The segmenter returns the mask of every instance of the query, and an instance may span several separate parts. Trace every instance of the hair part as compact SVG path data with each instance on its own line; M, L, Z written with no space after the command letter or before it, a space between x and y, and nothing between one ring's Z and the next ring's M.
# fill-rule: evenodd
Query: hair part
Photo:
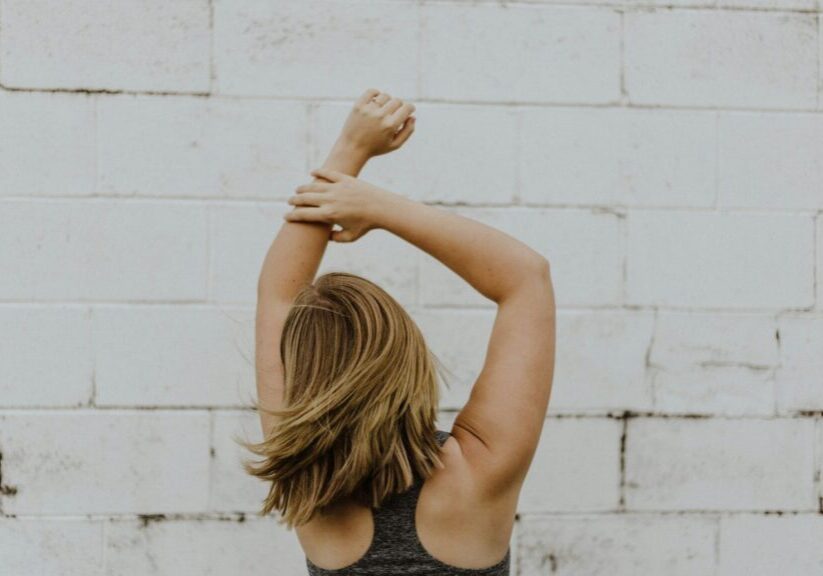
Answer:
M308 522L318 512L348 497L376 509L391 495L406 491L417 477L428 478L435 466L442 466L435 431L439 400L438 373L444 367L429 349L418 326L400 304L377 284L355 274L329 271L298 292L283 326L280 351L284 374L285 397L283 410L266 410L255 401L255 408L278 416L270 433L261 443L239 442L263 460L242 463L247 473L271 484L260 515L276 510L289 528Z

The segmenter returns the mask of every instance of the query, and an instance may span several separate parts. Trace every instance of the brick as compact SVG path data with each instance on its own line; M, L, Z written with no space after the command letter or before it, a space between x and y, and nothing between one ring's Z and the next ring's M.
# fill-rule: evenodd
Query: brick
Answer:
M627 296L629 304L722 309L774 309L809 306L813 303L813 222L805 215L773 213L675 212L636 210L628 214ZM764 271L768 271L768 279L780 278L780 282L763 280Z
M237 197L287 198L295 187L308 179L306 160L306 109L304 104L278 101L123 96L101 99L99 104L100 162L99 190L105 194L201 197Z
M5 576L24 576L32 574L44 575L81 576L102 574L103 560L103 524L98 521L67 519L46 519L0 518L0 567Z
M443 409L461 409L469 399L470 392L483 366L495 315L492 310L451 310L447 309L427 310L414 309L409 312L421 330L429 348L443 364L446 370L445 383L440 389L441 397L439 406Z
M0 209L0 269L14 269L16 274L0 276L0 299L51 300L191 300L204 298L206 289L206 226L205 209L195 205L104 202L51 201L47 202L5 202Z
M653 316L649 313L598 311L559 311L557 322L557 349L550 412L570 413L616 410L647 410L651 408L651 391L645 379L645 364L647 351L651 343Z
M812 114L778 113L726 113L719 117L719 144L718 181L720 205L726 207L747 207L780 210L795 209L799 210L823 208L823 198L818 185L823 176L823 120Z
M669 206L711 207L715 199L715 114L711 112L630 109L560 108L524 108L521 113L520 165L521 199L526 203L548 205Z
M715 562L714 544L717 520L708 516L657 516L620 514L621 515L526 516L519 531L518 558L520 573L525 575L548 574L568 575L575 574L608 574L614 576L635 576L641 574L666 574L670 576L692 576L696 574L713 574Z
M809 419L676 419L641 418L629 420L626 445L626 505L629 510L679 511L694 510L816 510L817 504L814 492L814 465L812 452L814 423Z
M518 239L544 255L551 262L554 288L557 306L617 305L622 300L622 236L619 217L613 214L572 210L524 209L519 207L505 210L470 208L451 209L456 213L495 227ZM456 274L426 253L421 253L421 302L426 305L451 306L493 306L492 302L484 297Z
M809 10L815 8L815 0L634 0L629 4L640 6L679 7L714 8L745 8L768 10ZM621 0L610 0L610 3L627 4Z
M257 280L266 253L284 222L282 215L292 208L284 203L252 203L235 206L214 206L211 215L211 295L216 301L246 304L256 301ZM404 305L413 304L416 297L417 258L416 247L385 231L378 229L370 232L353 243L329 242L317 275L330 271L346 271L363 276L377 283Z
M262 507L269 488L268 484L246 473L242 466L244 460L255 462L261 458L237 444L236 439L257 442L262 440L260 417L253 411L216 411L213 415L212 445L213 449L210 483L210 497L209 510L220 512L258 512Z
M718 7L743 8L785 10L812 10L817 9L816 0L717 0Z
M415 200L448 203L483 204L506 204L512 202L516 193L517 159L516 112L507 107L446 105L414 102L416 124L414 133L401 149L374 159L363 168L360 178ZM313 112L311 165L320 166L338 136L352 105L346 104L319 104Z
M661 311L657 314L654 338L650 353L650 362L657 366L665 368L717 365L750 365L754 367L775 367L778 363L778 342L776 336L777 324L772 314L718 313L703 313L668 311Z
M150 514L198 512L204 510L208 500L209 432L208 414L204 412L177 412L151 413L83 410L68 412L22 411L0 414L0 444L3 450L3 484L16 488L16 494L2 496L2 506L4 513L41 515L119 514L132 513Z
M753 576L764 576L778 573L795 574L815 574L823 567L823 552L819 544L823 538L823 517L815 515L761 516L744 514L720 517L718 576L745 574Z
M625 81L630 102L641 104L663 104L685 106L814 109L817 102L817 28L815 16L810 14L728 11L657 11L627 13L624 20L625 40Z
M673 414L746 415L771 415L775 408L774 372L778 362L776 326L773 316L765 314L755 315L722 313L704 314L673 312L659 312L657 320L655 334L649 357L655 411Z
M620 496L620 439L623 425L619 420L608 418L548 418L545 423L542 436L520 495L518 510L521 514L553 511L600 511L617 509Z
M3 34L0 40L0 56L3 62L2 81L5 86L32 88L150 91L175 92L207 92L210 80L210 41L209 4L207 0L184 0L173 2L158 0L119 3L115 10L88 0L68 0L57 3L43 0L2 0Z
M778 397L778 406L781 412L791 412L807 410L823 410L823 359L820 354L823 349L823 315L816 314L811 316L781 316L777 322L780 336L780 365L776 374Z
M92 396L93 380L92 345L90 335L90 314L88 309L73 307L2 306L0 310L0 406L10 407L33 406L77 406L89 402Z
M224 94L319 98L357 98L368 86L406 97L416 95L419 12L415 2L312 2L290 3L286 11L282 3L216 0L214 4L214 48L217 90Z
M774 370L770 368L743 366L717 366L678 368L671 370L653 370L650 383L653 388L655 412L671 414L696 414L734 416L749 415L772 415L775 410L775 387Z
M95 353L96 404L122 406L230 406L249 405L256 395L254 388L254 315L252 310L200 307L160 306L141 307L96 307L93 317Z
M603 0L600 4L619 6L646 7L673 8L721 8L771 10L781 11L804 10L814 10L816 6L815 0L628 0ZM530 0L534 2L552 4L566 4L569 0ZM590 0L573 0L573 3L588 4Z
M0 92L0 157L0 196L76 196L93 194L95 185L95 121L94 104L91 98L83 95L17 93Z
M306 566L296 534L278 525L275 518L246 518L241 522L217 519L153 521L144 526L138 521L112 521L107 524L106 559L106 574L113 576L140 574L173 574L183 576L214 574L270 575L273 571L280 576L300 576L306 574Z
M617 12L601 8L551 7L530 5L464 4L426 3L423 7L423 24L421 62L421 93L425 98L471 101L604 103L618 101L620 94L620 17Z

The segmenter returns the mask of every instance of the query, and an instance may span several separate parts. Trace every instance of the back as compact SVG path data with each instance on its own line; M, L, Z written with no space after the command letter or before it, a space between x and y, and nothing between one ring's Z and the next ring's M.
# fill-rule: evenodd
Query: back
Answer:
M506 552L504 557L494 565L485 568L471 569L449 565L435 558L423 547L418 536L416 517L417 506L423 482L419 477L410 489L389 499L378 509L372 509L374 528L372 540L368 550L355 562L343 568L327 569L316 566L307 557L306 561L310 576L386 575L450 576L448 575L508 576L510 568L510 547ZM437 438L441 447L449 437L449 432L436 430Z

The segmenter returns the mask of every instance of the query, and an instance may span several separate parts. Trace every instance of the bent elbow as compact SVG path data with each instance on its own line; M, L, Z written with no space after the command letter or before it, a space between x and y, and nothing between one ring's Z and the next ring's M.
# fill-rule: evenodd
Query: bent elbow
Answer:
M551 269L549 261L545 257L541 256L536 259L534 271L532 278L536 281L536 285L539 291L543 296L547 305L546 310L549 310L553 315L555 310L554 293L554 289L551 274Z
M551 277L551 273L549 260L539 253L535 252L535 253L530 263L530 271L533 276L542 280L550 281Z

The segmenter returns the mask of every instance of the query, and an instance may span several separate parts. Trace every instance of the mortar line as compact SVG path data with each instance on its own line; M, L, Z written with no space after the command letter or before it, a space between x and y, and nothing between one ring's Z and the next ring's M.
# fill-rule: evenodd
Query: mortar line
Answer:
M522 202L518 204L456 201L417 200L421 203L430 206L469 211L479 210L501 212L522 212L528 209L534 212L552 212L575 211L599 215L605 214L623 218L632 212L671 212L729 216L740 215L765 215L802 216L815 218L821 213L818 208L779 210L769 207L728 206L717 209L713 206L624 205L618 204L583 204ZM167 195L161 196L105 194L107 195L60 195L10 196L0 197L0 204L40 204L77 203L98 204L116 203L121 205L134 204L154 204L158 206L178 205L182 206L189 205L204 207L234 207L239 206L271 208L271 209L288 207L285 194L282 198L260 197L233 197L177 196Z
M661 509L629 509L623 512L613 508L594 510L564 510L520 512L516 515L519 521L541 518L589 518L593 517L614 518L633 516L665 517L726 518L754 516L755 517L804 517L815 518L819 516L818 511L793 509L779 510L755 509L683 509L679 510ZM277 519L273 516L260 517L254 509L229 511L144 514L130 512L116 513L79 513L62 515L34 514L6 514L4 518L14 518L22 520L101 521L127 521L148 524L159 521L177 522L182 521L205 521L234 522L255 521L276 523Z
M620 64L619 79L620 100L621 106L629 106L630 100L627 90L626 81L626 69L625 46L625 10L619 10L619 66Z
M416 65L416 98L419 102L423 95L423 55L424 49L423 45L425 20L425 0L417 0L417 42Z
M815 114L821 111L816 107L780 107L765 105L758 106L724 105L689 105L664 102L654 103L628 102L624 104L611 100L582 102L566 101L516 101L459 99L430 97L421 97L414 103L460 106L480 106L486 108L505 108L510 107L529 108L572 109L633 109L655 111L690 112L747 112L801 114ZM321 104L349 104L358 95L301 97L270 95L246 95L225 93L195 92L154 91L73 88L27 88L11 87L0 84L0 91L12 92L69 94L151 96L174 98L201 98L231 101L243 101L247 100L275 102L309 102Z
M549 412L545 420L621 420L627 418L680 421L691 420L742 422L755 421L768 422L817 419L823 417L823 410L798 410L788 411L775 415L764 413L739 414L718 412L660 412L645 410L608 409L599 411L577 411ZM130 416L145 415L149 413L185 413L191 415L209 416L213 413L255 414L254 406L248 405L166 405L146 404L138 405L116 404L89 406L62 406L46 405L8 406L0 407L0 415L34 415L55 414L80 416L107 413L118 413ZM438 413L447 418L461 411L462 407L449 406L438 409Z
M214 24L214 0L208 0L209 20L209 93L212 94L215 92L216 78L215 53L214 46L215 41Z
M12 299L0 299L0 308L39 308L76 307L83 308L87 306L98 308L185 307L204 310L225 309L240 311L248 311L254 309L254 301L186 299L174 300L159 299L151 300L116 299L81 300L46 300ZM823 315L823 310L800 308L732 308L700 307L662 307L658 305L598 305L593 305L560 306L556 309L563 315L569 314L605 312L625 315L654 313L657 311L668 314L690 314L734 317L739 316L766 316L778 314L801 318L817 318ZM495 310L493 303L481 304L427 303L421 304L410 303L417 313L435 311L446 314L488 314Z

